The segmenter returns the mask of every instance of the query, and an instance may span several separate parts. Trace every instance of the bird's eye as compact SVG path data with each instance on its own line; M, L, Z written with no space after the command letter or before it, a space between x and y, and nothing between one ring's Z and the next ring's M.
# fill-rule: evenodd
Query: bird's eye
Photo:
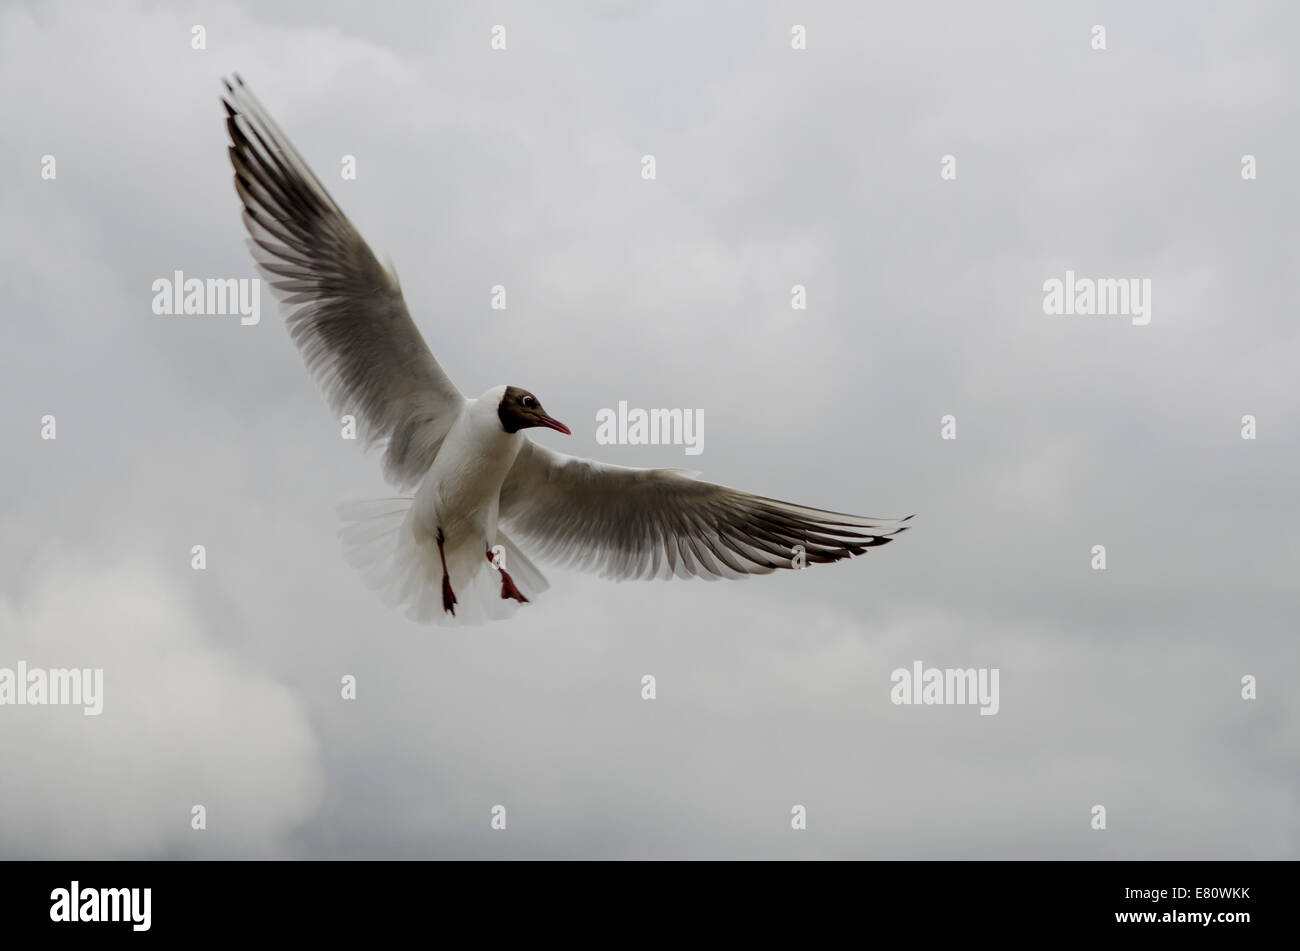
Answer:
M525 406L531 406L535 401L533 397L529 395L527 395L522 398L521 403Z

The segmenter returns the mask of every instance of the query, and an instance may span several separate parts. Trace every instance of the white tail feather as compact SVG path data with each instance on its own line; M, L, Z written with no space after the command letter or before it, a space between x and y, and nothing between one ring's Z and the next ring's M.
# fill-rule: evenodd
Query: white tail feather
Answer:
M511 617L521 604L512 598L501 598L501 574L487 558L484 544L472 539L456 548L445 546L447 567L456 599L455 616L444 611L442 600L442 562L435 538L419 530L411 516L412 497L348 502L337 507L344 524L339 533L345 544L347 560L362 573L363 580L389 604L402 609L413 621L451 626L470 626ZM543 575L506 535L498 531L496 541L504 550L502 565L520 592L531 602L550 586Z

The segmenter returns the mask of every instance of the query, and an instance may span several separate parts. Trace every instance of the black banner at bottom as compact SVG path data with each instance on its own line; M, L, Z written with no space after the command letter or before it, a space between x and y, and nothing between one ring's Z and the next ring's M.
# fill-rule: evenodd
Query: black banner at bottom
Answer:
M590 929L613 941L639 933L665 940L684 934L676 926L690 924L693 939L715 929L732 934L758 928L767 936L784 927L806 934L841 924L860 934L900 931L925 942L943 936L985 937L1054 934L1168 936L1177 942L1200 935L1219 941L1286 926L1288 915L1281 908L1296 866L1278 862L672 862L556 863L532 862L19 862L0 863L0 916L7 936L152 939L289 937L293 939L401 936L416 926L430 926L454 940L460 928L486 928L495 939L511 924L540 941L557 927L574 936Z

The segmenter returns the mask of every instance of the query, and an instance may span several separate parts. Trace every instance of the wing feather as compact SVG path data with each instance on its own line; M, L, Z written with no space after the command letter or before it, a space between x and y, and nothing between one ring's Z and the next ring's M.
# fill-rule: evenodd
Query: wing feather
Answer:
M399 487L412 487L425 475L465 400L438 364L409 314L396 275L382 265L287 138L239 77L225 83L229 153L252 253L267 282L281 301L290 335L335 413L356 415L363 445L385 444L384 475Z
M907 519L887 519L847 515L769 499L693 478L693 474L674 469L639 469L608 465L551 451L528 440L523 446L501 490L499 517L502 525L519 541L535 546L538 557L621 580L666 577L738 578L796 566L796 546L802 546L807 564L831 563L886 544L906 528Z

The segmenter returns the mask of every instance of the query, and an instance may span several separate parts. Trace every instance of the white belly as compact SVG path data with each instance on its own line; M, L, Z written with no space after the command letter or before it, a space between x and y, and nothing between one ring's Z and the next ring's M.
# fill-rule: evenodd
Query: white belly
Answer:
M494 416L489 418L471 411L463 414L448 435L417 492L413 512L417 529L435 538L441 530L449 562L454 550L457 555L473 541L477 558L487 560L483 550L490 547L495 539L500 490L520 448L520 437L503 432Z
M548 587L546 579L518 548L496 532L500 490L522 444L522 436L504 433L496 413L497 402L469 401L444 441L430 469L411 500L381 499L349 516L344 538L350 544L349 560L363 569L367 582L393 603L403 605L410 617L422 622L468 624L511 616L520 604L513 597L504 597L502 576L488 556L498 541L509 554L510 566L502 565L529 601ZM455 597L455 615L444 611L444 569Z

